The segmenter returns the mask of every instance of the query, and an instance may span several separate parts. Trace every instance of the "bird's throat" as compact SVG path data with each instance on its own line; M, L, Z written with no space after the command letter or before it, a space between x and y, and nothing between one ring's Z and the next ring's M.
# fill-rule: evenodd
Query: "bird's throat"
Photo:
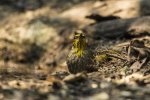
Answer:
M74 47L75 53L77 56L78 57L82 57L84 55L86 46L87 45L85 40L75 40L74 43Z

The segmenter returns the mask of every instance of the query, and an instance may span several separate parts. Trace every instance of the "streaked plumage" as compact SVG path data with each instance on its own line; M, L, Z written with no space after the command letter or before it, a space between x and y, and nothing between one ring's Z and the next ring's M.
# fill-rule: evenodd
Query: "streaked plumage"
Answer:
M76 73L85 71L90 72L96 71L98 69L94 66L96 65L96 61L95 58L94 53L91 49L87 47L87 43L84 35L80 30L80 32L76 32L74 36L73 46L68 56L67 61L68 69L70 73L76 74Z

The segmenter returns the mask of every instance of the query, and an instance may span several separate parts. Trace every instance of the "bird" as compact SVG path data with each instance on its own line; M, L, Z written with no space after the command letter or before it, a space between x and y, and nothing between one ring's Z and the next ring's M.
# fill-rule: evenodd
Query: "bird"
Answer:
M72 48L69 53L67 59L67 64L69 72L73 74L76 74L80 72L93 72L98 70L98 68L96 66L95 52L88 46L87 40L84 32L80 30L78 30L74 32L74 36Z

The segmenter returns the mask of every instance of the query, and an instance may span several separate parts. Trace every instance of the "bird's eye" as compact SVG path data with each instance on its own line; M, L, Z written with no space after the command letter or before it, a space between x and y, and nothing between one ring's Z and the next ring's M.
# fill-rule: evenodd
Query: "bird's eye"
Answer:
M85 38L85 36L83 35L80 36L83 38Z
M82 34L81 37L84 38L86 37Z
M79 37L75 36L74 35L74 39L77 39Z

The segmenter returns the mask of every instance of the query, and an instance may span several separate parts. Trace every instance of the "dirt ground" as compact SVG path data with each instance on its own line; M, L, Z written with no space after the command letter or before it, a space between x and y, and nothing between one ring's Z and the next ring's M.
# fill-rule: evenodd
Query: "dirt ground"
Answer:
M0 3L0 76L0 100L77 100L149 100L150 96L150 28L149 30L150 20L149 14L150 6L150 0L67 0L1 0ZM73 37L73 32L78 29L83 30L86 34L89 44L93 49L109 56L111 60L100 61L98 71L90 73L83 72L74 75L69 72L66 64L66 60L68 53L71 49ZM141 47L134 47L131 41L135 40L143 41L139 43ZM132 47L136 48L137 53L132 52ZM140 43L144 43L144 46ZM133 58L135 60L129 60Z

